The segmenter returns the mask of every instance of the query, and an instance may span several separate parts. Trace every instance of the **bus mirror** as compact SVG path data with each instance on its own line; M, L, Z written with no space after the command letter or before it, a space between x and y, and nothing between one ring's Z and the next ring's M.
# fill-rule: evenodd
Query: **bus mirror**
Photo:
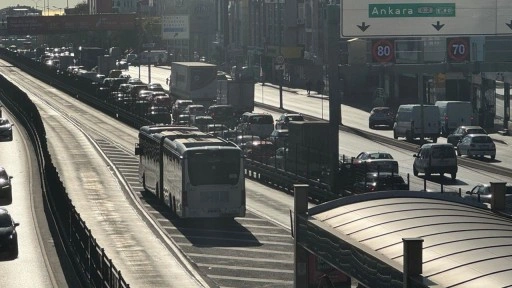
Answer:
M142 149L137 143L135 146L135 152L134 150L135 155L141 155Z

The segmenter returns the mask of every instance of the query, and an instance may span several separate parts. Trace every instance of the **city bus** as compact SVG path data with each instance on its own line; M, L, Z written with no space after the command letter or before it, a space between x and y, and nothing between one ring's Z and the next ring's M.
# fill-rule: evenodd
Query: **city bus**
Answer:
M140 156L139 167L139 179L145 191L152 194L168 206L174 214L181 218L217 218L221 217L232 218L245 216L246 210L245 179L243 165L243 154L241 149L233 143L199 131L196 127L164 125L141 126L139 133L139 142L135 147L135 154Z

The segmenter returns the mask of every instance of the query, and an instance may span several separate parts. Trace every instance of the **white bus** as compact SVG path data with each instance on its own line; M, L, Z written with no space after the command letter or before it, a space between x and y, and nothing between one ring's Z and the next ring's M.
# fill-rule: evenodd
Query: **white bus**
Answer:
M155 195L179 217L188 218L245 217L246 210L245 179L243 165L243 154L241 149L233 143L201 132L195 127L164 125L141 126L139 134L139 142L135 148L135 154L140 156L139 169L139 178L145 190Z

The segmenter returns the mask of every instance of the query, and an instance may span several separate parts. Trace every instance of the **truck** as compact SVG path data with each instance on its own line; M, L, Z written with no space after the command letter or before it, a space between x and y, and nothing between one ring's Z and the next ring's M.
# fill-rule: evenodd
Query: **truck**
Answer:
M252 112L254 109L254 82L249 81L227 80L218 80L217 100L217 104L222 105L232 105L235 115L239 117L246 112Z
M199 104L207 108L215 102L217 95L217 66L212 64L201 62L171 62L171 69L170 82L169 84L171 97L175 100L192 100L194 104Z
M88 70L90 70L94 67L98 66L98 57L106 54L104 49L97 47L81 47L79 51L80 65L85 67Z
M330 164L329 143L329 123L325 121L293 121L289 123L288 146L285 152L285 157L284 166L285 170L310 179L317 179L326 180L326 173Z
M145 65L149 64L160 65L167 63L168 57L168 52L165 50L151 50L149 51L147 50L140 53L137 58L137 61L139 65Z

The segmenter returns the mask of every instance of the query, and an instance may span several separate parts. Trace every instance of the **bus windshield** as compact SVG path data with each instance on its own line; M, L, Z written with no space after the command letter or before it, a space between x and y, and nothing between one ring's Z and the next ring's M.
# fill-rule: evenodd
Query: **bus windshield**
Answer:
M190 151L188 155L188 172L191 185L195 186L202 185L212 185L225 184L234 185L238 183L240 175L240 170L241 156L240 151L234 150L200 150L196 151Z

